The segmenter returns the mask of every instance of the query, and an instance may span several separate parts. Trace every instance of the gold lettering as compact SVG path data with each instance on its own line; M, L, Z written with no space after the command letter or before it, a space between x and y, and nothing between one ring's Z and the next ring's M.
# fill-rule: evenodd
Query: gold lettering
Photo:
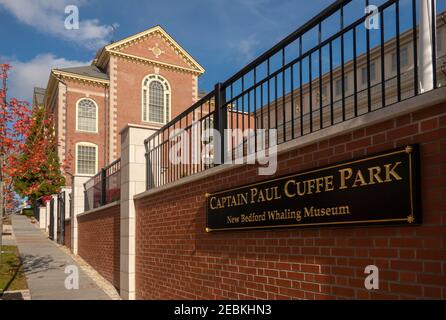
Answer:
M362 173L361 170L358 170L356 174L355 180L353 185L351 186L354 187L352 188L357 187L357 183L360 183L361 186L363 186L367 185L367 183L364 178Z
M312 191L315 187L315 179L309 179L311 180L307 180L306 182L308 186L308 194L312 194L313 193Z
M306 183L304 182L297 182L297 194L300 196L304 196L306 193ZM301 190L300 186L303 186L303 190Z
M242 202L241 204L247 204L248 202L247 193L243 193L245 194L240 194L240 195Z
M273 188L267 188L265 189L266 197L267 201L272 201L274 198Z
M264 202L265 200L262 190L261 189L258 197L257 202Z
M292 198L296 196L296 193L291 194L288 188L289 184L292 183L295 185L296 184L295 180L289 180L285 183L284 190L285 194L288 198Z
M397 180L402 180L402 177L398 175L395 171L395 169L403 162L396 162L392 168L391 165L393 164L388 164L384 165L384 166L386 170L386 178L385 182L390 182L393 180L389 177L392 176Z
M324 184L323 185L324 178L322 177L318 177L320 178L316 178L316 193L320 193L321 192L321 188L322 188Z
M350 168L347 168L339 170L341 181L339 190L340 189L345 189L347 188L346 184L346 180L350 179L352 177L353 173L352 169Z
M210 202L210 208L213 210L217 209L218 207L213 205L213 200L217 200L216 197L211 197ZM218 200L217 203L218 205Z
M258 189L256 188L252 188L250 189L251 191L251 203L254 203L255 202L254 198L256 197L258 193Z
M326 176L324 177L325 181L325 189L326 193L328 191L332 191L334 190L333 181L333 176Z
M381 167L379 166L374 166L376 167L372 167L368 168L369 172L370 179L369 180L369 184L375 184L375 180L379 183L383 183L383 181L379 175L381 172Z

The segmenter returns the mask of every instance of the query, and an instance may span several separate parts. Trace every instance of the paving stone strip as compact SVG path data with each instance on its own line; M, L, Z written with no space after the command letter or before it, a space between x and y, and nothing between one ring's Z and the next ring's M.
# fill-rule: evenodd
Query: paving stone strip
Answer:
M40 230L30 222L28 218L24 216L12 216L12 224L17 244L23 264L24 270L32 300L111 300L110 296L96 284L94 280L88 276L75 260L71 256L52 241ZM67 289L65 286L65 281L69 275L65 271L66 266L76 266L79 274L79 289Z

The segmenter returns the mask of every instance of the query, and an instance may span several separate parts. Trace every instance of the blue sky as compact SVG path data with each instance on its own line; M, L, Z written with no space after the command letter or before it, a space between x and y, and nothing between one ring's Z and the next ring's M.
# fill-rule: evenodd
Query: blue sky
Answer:
M112 36L109 26L115 23L120 24L113 39L120 39L159 24L181 44L207 70L200 80L200 88L210 90L216 82L224 80L251 60L297 28L332 2L334 0L319 0L311 2L304 0L169 0L158 1L146 0L111 1L97 0L0 0L0 37L2 41L0 48L0 60L10 62L16 67L11 76L10 93L20 98L30 98L33 85L45 86L50 68L58 66L68 66L89 62L94 56L96 47L111 40ZM69 35L70 31L64 29L63 22L66 16L64 9L67 4L75 4L79 7L80 19L80 32L84 33L83 38ZM88 23L84 29L83 23Z
M223 81L257 56L269 48L331 4L334 0L179 0L131 0L125 1L113 0L0 0L0 35L2 42L0 49L0 61L10 63L15 67L11 74L10 95L19 98L30 99L33 86L46 86L50 68L70 66L89 63L94 56L97 48L109 42L112 38L117 40L159 24L185 48L206 70L199 83L200 89L211 90L217 81ZM79 6L80 20L80 29L76 31L67 30L62 26L66 16L64 9L69 3ZM365 0L354 0L350 11L346 13L347 19L364 14ZM113 36L110 26L114 24L120 25ZM381 4L383 0L371 1L372 4Z

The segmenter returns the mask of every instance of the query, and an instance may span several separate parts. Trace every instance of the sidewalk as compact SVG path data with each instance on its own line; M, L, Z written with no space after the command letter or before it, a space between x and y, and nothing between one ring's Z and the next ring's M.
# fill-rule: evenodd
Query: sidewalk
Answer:
M79 266L69 255L62 250L41 231L36 226L32 225L26 216L12 216L12 223L17 244L23 263L26 277L32 300L107 300L111 298L101 289L94 282ZM69 274L65 274L65 267L69 265L74 265L78 266L79 274L79 290L69 290L65 288L65 280Z

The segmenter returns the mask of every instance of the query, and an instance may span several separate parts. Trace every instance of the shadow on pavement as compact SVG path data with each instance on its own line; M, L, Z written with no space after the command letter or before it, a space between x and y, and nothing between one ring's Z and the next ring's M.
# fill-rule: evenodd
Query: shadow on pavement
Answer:
M23 254L25 255L21 255L21 257L23 264L23 268L27 275L34 274L44 271L51 270L56 270L60 268L58 268L54 266L51 266L51 263L55 261L54 260L50 255L42 256L36 256L28 254Z

